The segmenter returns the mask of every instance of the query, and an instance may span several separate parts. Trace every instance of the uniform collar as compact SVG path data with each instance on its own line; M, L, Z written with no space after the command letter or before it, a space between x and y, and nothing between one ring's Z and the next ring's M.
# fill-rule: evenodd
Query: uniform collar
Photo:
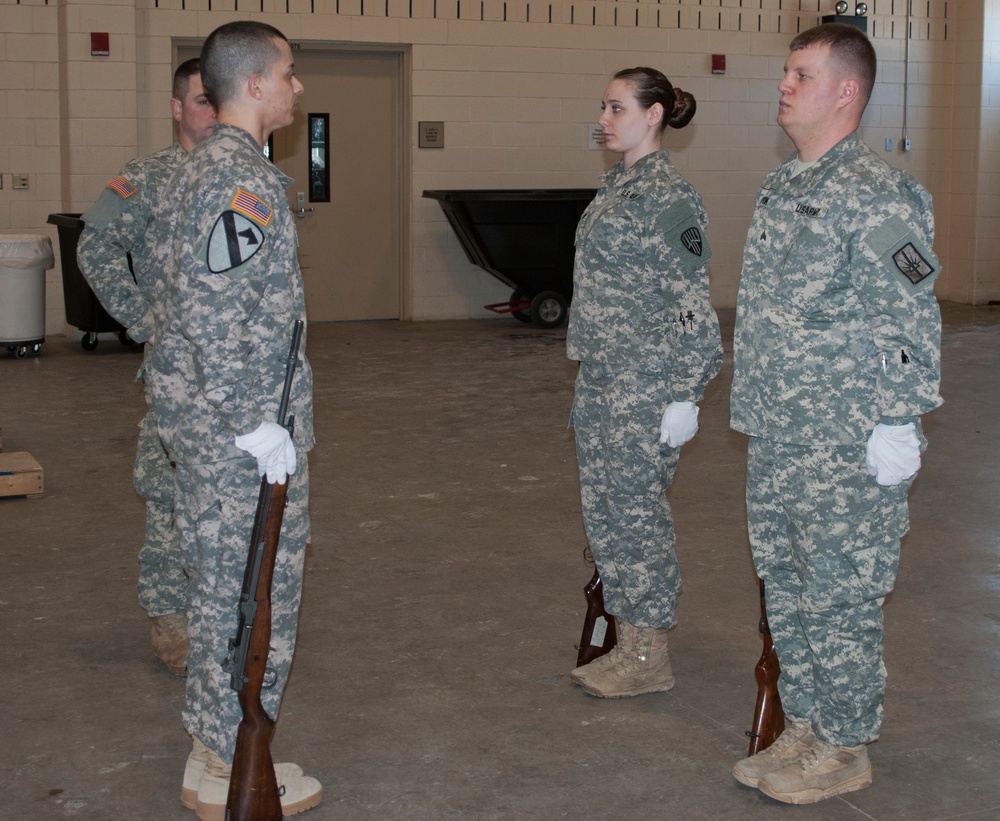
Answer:
M257 143L250 133L241 127L222 122L217 122L214 128L213 135L219 135L224 134L247 142L252 145L256 152L262 154L262 148Z
M225 135L247 143L266 162L268 166L277 176L281 182L283 187L287 188L294 180L281 172L268 158L264 157L262 149L250 133L241 127L221 122L217 122L214 129L213 137Z
M856 131L850 134L834 146L817 160L813 166L800 176L804 176L811 172L821 172L833 165L837 165L846 155L856 151L860 143L860 139ZM785 164L791 166L795 161L798 154L793 154Z
M662 148L640 158L629 168L625 169L623 161L619 161L613 168L604 175L602 182L621 185L631 182L641 177L647 168L665 161L669 160L669 150Z

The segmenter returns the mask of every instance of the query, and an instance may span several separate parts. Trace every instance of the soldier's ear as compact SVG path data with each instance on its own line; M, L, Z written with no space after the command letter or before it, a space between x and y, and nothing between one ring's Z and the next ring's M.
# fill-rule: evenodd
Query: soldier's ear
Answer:
M857 80L851 79L847 79L842 82L842 86L840 98L840 104L845 105L853 103L859 99L860 95L860 84Z
M247 81L247 86L248 92L253 99L260 100L263 96L263 79L260 74L251 74Z
M658 126L664 116L664 108L662 104L657 102L658 103L653 103L647 111L648 122L650 126Z

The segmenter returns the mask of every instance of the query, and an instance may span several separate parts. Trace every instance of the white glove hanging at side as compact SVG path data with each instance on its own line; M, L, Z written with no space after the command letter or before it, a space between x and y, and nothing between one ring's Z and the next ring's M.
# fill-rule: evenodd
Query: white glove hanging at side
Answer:
M690 401L681 401L679 402L671 402L666 408L662 417L661 426L660 442L664 443L673 448L679 448L693 438L699 429L698 419L699 409L695 403Z
M894 486L916 474L921 465L920 446L915 427L912 422L899 426L893 426L880 423L876 425L867 443L866 458L868 472L875 477L877 483L883 486Z
M252 433L235 436L235 445L257 458L259 475L267 477L267 481L272 484L284 482L288 475L294 474L296 469L296 452L289 433L284 427L274 422L265 421Z

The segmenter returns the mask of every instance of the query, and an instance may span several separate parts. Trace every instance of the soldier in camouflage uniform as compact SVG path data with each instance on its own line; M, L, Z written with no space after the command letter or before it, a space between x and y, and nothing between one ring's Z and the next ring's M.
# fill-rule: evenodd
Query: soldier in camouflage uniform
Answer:
M771 747L734 765L734 777L784 803L809 803L869 786L872 775L866 745L879 737L884 690L882 602L894 587L901 537L908 528L907 494L925 446L918 417L939 405L940 317L932 286L940 267L933 251L933 214L930 196L912 177L886 164L855 134L875 79L875 53L865 34L851 25L825 24L796 36L784 68L778 121L796 147L796 155L768 176L760 191L746 243L738 304L731 403L732 427L748 435L747 498L749 534L756 571L765 583L768 621L782 671L778 682L786 729Z
M183 722L194 743L185 769L181 800L204 821L223 820L241 708L224 666L237 627L239 601L261 475L271 482L288 481L287 500L273 580L269 667L274 669L275 683L263 692L263 707L276 718L293 656L309 527L307 451L313 447L312 378L302 337L301 365L295 373L288 412L295 418L294 443L277 418L294 321L305 318L303 286L296 256L296 230L284 190L290 182L261 153L272 131L292 123L302 86L295 77L290 45L278 30L257 22L242 21L221 26L207 38L201 57L203 82L219 113L214 135L195 149L171 180L171 198L156 211L157 252L166 273L164 289L156 298L160 315L150 369L159 432L177 471L176 514L192 586L187 691ZM292 764L278 765L283 813L290 816L319 804L322 786Z
M161 273L154 263L149 238L153 212L171 175L190 149L211 135L216 116L201 83L198 58L185 61L174 74L171 112L178 125L178 141L151 156L127 163L82 217L86 224L78 245L79 268L106 309L122 325L133 340L151 345L154 324L151 305L153 285ZM134 470L134 488L146 499L146 536L139 554L138 600L151 620L151 641L154 651L172 673L183 676L186 672L188 583L184 570L174 518L174 471L156 431L156 421L147 390L147 414L140 423Z
M580 362L571 421L575 433L585 530L603 583L606 611L617 619L618 644L611 652L573 671L570 678L594 696L618 698L671 689L674 683L667 648L667 631L677 622L677 599L681 588L671 510L665 494L672 481L682 445L697 433L698 405L708 382L719 372L722 356L718 321L709 299L707 264L711 254L705 232L707 218L699 194L677 173L661 143L665 126L684 127L695 113L694 97L676 88L655 69L635 68L617 73L605 92L600 121L608 149L623 153L623 159L605 175L603 186L582 217L577 230L573 302L567 338L567 356Z

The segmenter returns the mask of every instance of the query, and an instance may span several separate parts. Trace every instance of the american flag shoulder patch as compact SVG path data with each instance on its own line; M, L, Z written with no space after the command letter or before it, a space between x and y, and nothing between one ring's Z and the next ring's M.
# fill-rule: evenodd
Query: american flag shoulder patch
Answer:
M115 191L125 200L137 192L137 188L124 177L119 175L108 182L106 187Z
M271 208L261 200L243 189L239 189L233 199L230 206L234 210L248 217L263 226L267 226L272 216L273 212Z

